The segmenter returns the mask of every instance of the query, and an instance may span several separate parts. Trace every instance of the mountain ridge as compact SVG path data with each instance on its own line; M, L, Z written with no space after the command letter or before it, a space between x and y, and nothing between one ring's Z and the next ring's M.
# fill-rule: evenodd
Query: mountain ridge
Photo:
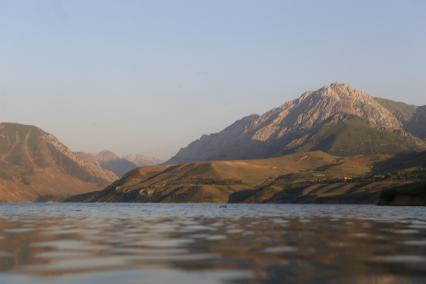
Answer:
M117 178L112 172L103 169L96 164L81 158L62 143L54 136L35 126L4 122L0 124L0 201L34 201L40 198L59 198L83 192L91 191L102 188Z
M258 159L272 157L294 152L308 142L311 137L320 131L331 119L336 123L350 116L360 119L366 123L365 128L366 132L376 131L381 132L395 140L401 145L401 151L417 149L421 150L426 149L426 142L418 137L407 127L414 116L417 108L406 104L383 99L377 99L344 83L333 83L317 90L305 92L298 98L287 102L261 115L251 115L239 120L227 127L222 131L208 135L204 135L179 151L168 163L175 163L218 160L251 159ZM372 141L372 148L379 148L382 141ZM357 147L349 142L346 148L351 149ZM394 149L388 153L394 153L400 150L390 147ZM369 151L355 153L356 154L369 154ZM351 150L348 154L354 154Z
M102 167L115 173L119 177L121 177L128 172L138 167L156 165L162 163L162 161L156 158L144 155L138 154L129 154L124 156L120 156L113 152L109 150L103 150L94 154L82 152L77 153L81 158L86 159L98 164Z

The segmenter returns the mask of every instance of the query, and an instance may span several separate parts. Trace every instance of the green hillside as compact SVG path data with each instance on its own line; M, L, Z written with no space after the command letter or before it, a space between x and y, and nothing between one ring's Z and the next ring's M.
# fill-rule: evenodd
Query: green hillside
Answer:
M400 132L384 129L375 129L370 127L367 122L355 117L347 117L336 122L333 121L325 124L313 135L309 138L307 143L297 149L298 152L312 151L317 150L323 151L335 155L345 156L359 154L391 154L420 149L425 146L419 146L416 142L415 138L405 135Z
M400 121L404 122L408 122L413 116L416 111L417 107L413 105L411 105L401 102L393 101L388 99L380 98L375 98L376 102L377 101L386 108L394 114Z

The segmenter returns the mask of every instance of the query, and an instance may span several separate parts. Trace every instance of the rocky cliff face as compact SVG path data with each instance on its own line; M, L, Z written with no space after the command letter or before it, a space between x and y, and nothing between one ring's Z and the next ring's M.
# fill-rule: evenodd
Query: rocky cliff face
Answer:
M117 178L113 173L102 168L97 164L82 158L69 149L51 134L47 133L36 127L11 123L0 123L0 201L32 201L44 199L60 199L75 194L94 190L102 188Z
M363 135L370 134L372 130L380 132L379 136L387 139L378 141L369 141L373 143L373 147L366 146L359 150L359 154L369 154L374 151L369 150L365 153L363 149L379 149L382 144L391 144L391 146L383 147L393 153L398 151L398 144L402 150L423 149L426 145L421 141L407 132L405 128L405 122L396 115L396 110L363 92L345 84L334 83L317 90L304 93L297 99L288 102L260 116L254 115L245 118L235 123L221 132L215 134L204 136L178 152L169 162L174 163L208 160L250 159L270 157L296 151L307 144L313 136L328 127L343 121L362 120L363 125L358 127L356 133L350 131L353 123L347 123L345 129L353 135ZM329 148L334 148L334 140L340 134L337 132L326 135L327 141L316 141L317 148L311 148L308 150L323 150L329 152ZM347 141L348 145L338 146L351 149L350 154L357 153L356 146ZM341 127L333 130L340 131ZM343 150L338 154L345 154Z

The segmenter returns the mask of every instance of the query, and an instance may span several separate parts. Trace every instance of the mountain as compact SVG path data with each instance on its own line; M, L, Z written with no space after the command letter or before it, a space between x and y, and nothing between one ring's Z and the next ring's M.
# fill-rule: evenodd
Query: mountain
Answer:
M400 102L395 102L390 100L379 98L375 98L377 101L389 110L401 121L404 126L405 130L413 135L418 137L422 139L426 139L426 106L416 106L410 105Z
M157 165L163 163L163 161L157 158L149 156L138 154L131 154L124 156L124 160L125 159L133 163L139 167Z
M102 151L95 155L95 157L96 161L104 168L110 170L116 174L117 176L121 177L128 172L138 167L137 166L137 165L124 158L122 158L110 151Z
M62 199L71 195L92 191L103 188L117 178L113 173L102 168L97 164L81 158L69 149L52 135L34 126L24 125L13 123L0 123L0 201L13 202L55 199Z
M160 160L153 157L146 156L138 154L132 154L122 157L108 150L104 150L96 154L85 153L81 152L77 153L81 158L90 160L91 161L97 163L102 167L113 172L118 176L121 177L128 172L138 167L160 164L161 162Z
M102 191L74 196L67 200L75 202L175 202L190 203L194 202L231 203L373 203L378 203L382 192L387 189L412 184L426 179L425 154L411 153L414 159L412 163L404 165L394 163L397 156L385 155L375 155L335 156L319 151L297 153L270 159L199 162L174 165L166 164L136 169L115 182Z
M373 98L366 93L341 83L334 83L314 91L305 92L297 99L288 102L260 116L256 115L250 115L236 122L218 133L203 136L178 152L168 163L173 163L221 160L258 159L278 156L301 151L313 151L320 150L331 154L340 155L369 154L392 154L404 151L426 149L426 142L414 135L422 131L410 131L413 127L408 127L418 111L417 107L382 99ZM419 114L419 121L423 117Z
M408 130L415 135L421 138L426 140L426 106L422 106L417 108L416 111L408 122L407 125Z
M110 151L105 150L95 154L79 152L76 154L80 157L84 159L89 160L97 164L101 167L112 172L119 177L121 177L128 172L138 167L137 165L131 162L126 159L120 157L114 153Z
M105 150L102 151L94 155L95 160L99 163L101 164L106 162L110 162L111 161L120 159L120 157L118 155L111 151Z

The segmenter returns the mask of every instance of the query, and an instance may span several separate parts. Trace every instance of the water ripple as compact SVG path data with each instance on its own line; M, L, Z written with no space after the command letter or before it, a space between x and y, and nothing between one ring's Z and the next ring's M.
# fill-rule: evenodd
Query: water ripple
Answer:
M27 283L67 284L72 283L185 283L293 283L310 282L361 283L374 282L399 283L404 282L421 283L426 280L426 212L423 208L359 206L305 205L229 205L225 208L215 205L91 204L62 204L56 205L31 204L27 205L0 205L0 283L16 284Z

